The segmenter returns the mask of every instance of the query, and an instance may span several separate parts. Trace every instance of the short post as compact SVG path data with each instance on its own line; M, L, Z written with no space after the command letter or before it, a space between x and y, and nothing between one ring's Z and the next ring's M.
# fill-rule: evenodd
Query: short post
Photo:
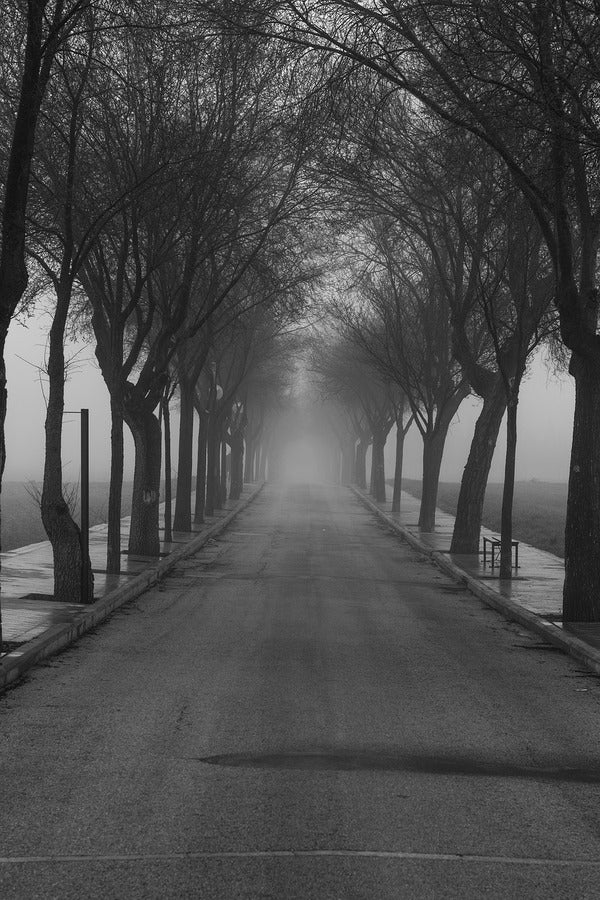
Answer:
M81 533L82 564L81 573L81 585L82 603L90 603L89 590L89 574L88 570L89 548L89 410L82 408L81 413Z

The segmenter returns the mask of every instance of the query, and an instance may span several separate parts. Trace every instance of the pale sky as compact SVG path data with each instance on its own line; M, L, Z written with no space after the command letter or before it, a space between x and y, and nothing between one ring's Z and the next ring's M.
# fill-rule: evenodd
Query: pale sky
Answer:
M574 382L566 373L559 378L549 372L539 355L522 385L518 411L517 480L537 479L541 481L566 482L568 478L574 404ZM448 434L445 457L442 466L441 481L460 482L467 456L480 401L470 396L462 404ZM414 426L408 433L405 450L405 476L418 479L421 475L422 441ZM503 422L489 480L497 483L503 481L505 443L505 422Z
M45 405L37 366L43 359L49 318L31 319L26 328L15 321L11 324L6 350L8 374L7 461L5 475L6 480L40 480L42 472ZM573 383L567 374L557 380L538 359L523 386L519 405L517 475L518 480L567 481L574 399ZM109 437L110 429L108 395L98 368L91 343L87 345L69 346L68 356L79 350L78 362L66 385L67 408L74 410L84 407L90 408L90 475L93 480L107 480L109 472ZM446 454L442 469L442 481L460 481L479 403L473 398L468 398L462 405L449 433ZM64 456L65 481L77 481L79 477L79 417L67 415L64 430L65 451ZM421 440L414 426L407 437L405 471L406 477L419 478L421 473ZM496 451L490 481L502 481L504 443L502 438ZM390 437L386 450L387 476L393 475L393 441ZM132 447L128 439L126 478L132 478ZM174 439L176 443L177 416L174 409Z

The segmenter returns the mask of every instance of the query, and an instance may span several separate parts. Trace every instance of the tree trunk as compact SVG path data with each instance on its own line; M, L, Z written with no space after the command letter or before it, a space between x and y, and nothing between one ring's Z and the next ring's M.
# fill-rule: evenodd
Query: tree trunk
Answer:
M397 424L395 463L394 482L392 504L392 512L399 513L401 506L402 481L403 461L403 457L405 437L405 432L403 426L402 419Z
M93 576L89 558L83 559L80 529L73 519L63 495L62 474L62 435L64 404L65 369L64 350L64 333L71 295L70 286L62 285L57 292L57 303L49 338L48 367L49 391L45 427L45 460L41 507L42 522L52 546L54 570L54 599L63 602L82 602L85 596L88 602L93 602ZM82 590L85 576L87 582L86 591Z
M265 481L267 476L267 470L268 460L271 444L271 438L266 442L261 442L260 449L260 459L258 467L258 481ZM275 477L276 473L270 471L271 466L269 463L269 476L272 480Z
M126 420L134 438L135 452L134 480L129 545L129 554L158 557L160 550L159 525L159 500L161 465L161 435L159 422L153 412L134 400L126 405L125 412Z
M200 524L204 523L205 504L206 496L207 456L207 427L208 421L205 413L199 412L199 420L197 458L196 487L195 501L194 524Z
M207 452L206 502L205 512L207 516L213 516L217 503L218 473L219 446L217 424L213 415L211 415L209 421L208 429Z
M423 469L422 492L419 519L418 523L420 530L427 533L435 531L435 517L440 471L448 425L444 428L439 429L423 437Z
M371 494L377 502L385 502L386 498L384 450L386 441L387 433L379 432L374 432L372 446L371 475Z
M482 408L476 423L467 461L463 473L457 505L455 522L450 551L457 554L478 554L485 493L491 465L503 416L506 408L506 392L500 375L495 382L494 387L484 399Z
M175 511L173 527L177 531L187 532L191 531L191 521L192 513L191 506L193 454L194 398L194 385L180 373L179 380L180 402L180 414L178 460Z
M563 622L600 622L600 502L600 379L597 364L574 356L571 363L571 372L574 378L576 390L573 435L570 465L565 536L565 578L563 594Z
M512 525L517 439L517 416L518 396L513 388L513 396L508 403L507 412L507 439L501 520L501 542L500 579L512 579Z
M224 507L227 497L227 464L228 460L227 451L227 444L223 435L221 443L220 481L219 498L219 503L220 507Z
M244 440L242 431L235 431L231 437L231 468L230 499L237 500L241 497L243 486L244 456Z
M171 438L170 419L169 398L166 394L161 400L161 408L163 421L165 461L164 465L165 475L165 500L164 523L164 538L165 542L172 542L173 535L172 520L172 475L171 452Z
M46 5L42 0L34 0L28 4L27 32L24 50L17 111L13 124L10 150L5 170L1 225L0 252L0 491L6 462L5 425L7 406L5 343L12 316L27 286L28 279L25 258L26 210L37 121L50 70L50 65L42 65L44 37L43 25ZM53 55L46 45L46 59L50 62ZM0 647L2 640L2 623L0 614Z
M107 574L120 574L121 566L121 529L122 495L124 464L124 441L122 404L120 398L111 396L111 455L107 535Z
M246 436L244 472L244 482L254 482L254 441Z
M366 489L366 457L368 446L368 444L361 439L357 444L355 454L355 481L358 487L362 489Z

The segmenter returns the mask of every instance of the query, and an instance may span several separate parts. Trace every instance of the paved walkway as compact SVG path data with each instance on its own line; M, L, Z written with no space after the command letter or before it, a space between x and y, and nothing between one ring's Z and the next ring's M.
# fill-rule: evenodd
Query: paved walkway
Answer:
M482 549L478 555L451 555L452 561L468 574L493 590L560 628L562 624L562 593L564 577L564 562L562 558L519 541L519 565L511 581L500 581L498 565L492 570L489 557L484 565ZM402 492L400 513L391 513L391 502L376 504L387 516L409 531L424 545L433 550L450 555L450 545L455 520L453 516L438 509L436 513L436 530L432 533L420 532L418 524L420 500L409 494ZM569 631L592 646L600 648L600 624L569 624ZM481 537L500 539L499 534L483 527Z
M51 597L53 588L52 556L49 542L40 542L0 554L1 562L1 594L3 637L6 642L24 643L38 636L53 625L71 621L83 607L78 604L63 604L45 598ZM473 577L537 615L561 627L562 589L564 574L563 559L520 541L519 546L519 567L512 582L500 582L497 567L493 571L489 562L484 564L482 555L452 555L453 562ZM387 516L411 532L426 547L448 554L454 525L454 517L437 509L434 533L420 533L418 526L419 500L403 491L400 514L392 514L390 502L377 505ZM151 558L123 555L122 572L119 576L107 576L105 569L106 541L106 524L90 529L90 549L95 581L95 595L98 599L149 567ZM235 504L229 502L202 526L195 526L191 533L174 533L172 543L161 542L161 554L165 555L193 538L228 513ZM570 631L594 647L600 647L600 624L570 626ZM126 550L130 519L122 519L122 546ZM484 528L481 537L498 538L498 534Z
M81 610L87 608L81 604L53 602L53 567L51 544L47 541L32 544L0 554L1 565L0 588L3 641L18 644L32 640L54 625L71 622ZM130 516L121 520L122 568L120 575L106 575L107 524L101 524L90 529L90 554L94 575L94 595L97 600L152 566L152 557L132 556L126 552L129 534ZM173 532L173 542L161 541L160 556L166 556L216 523L235 507L236 502L228 501L224 508L216 511L214 517L207 517L205 525L194 525L192 532ZM164 534L164 503L160 508L160 531Z

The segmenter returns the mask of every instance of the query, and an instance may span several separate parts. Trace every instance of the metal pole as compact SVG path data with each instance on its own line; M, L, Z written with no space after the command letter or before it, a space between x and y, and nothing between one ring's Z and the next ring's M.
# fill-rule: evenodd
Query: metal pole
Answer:
M82 603L90 603L89 590L88 564L89 554L89 410L81 408L81 533L82 567L81 571L82 585Z

